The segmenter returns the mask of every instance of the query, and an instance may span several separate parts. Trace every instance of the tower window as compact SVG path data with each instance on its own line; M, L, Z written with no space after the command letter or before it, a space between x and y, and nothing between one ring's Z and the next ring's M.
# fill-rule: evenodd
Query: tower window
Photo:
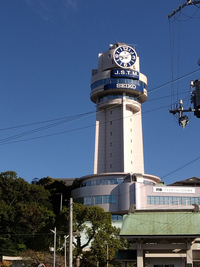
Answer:
M130 118L131 123L132 122L132 118Z
M112 142L111 141L110 146L112 146Z
M110 125L112 125L112 121L110 121Z
M114 156L113 155L113 153L110 153L110 157Z
M112 136L112 132L110 132L111 137Z
M132 139L130 139L131 144L132 143Z
M130 132L132 132L132 129L130 129Z
M110 168L112 168L112 164L110 164Z
M110 111L110 114L112 114L112 111Z

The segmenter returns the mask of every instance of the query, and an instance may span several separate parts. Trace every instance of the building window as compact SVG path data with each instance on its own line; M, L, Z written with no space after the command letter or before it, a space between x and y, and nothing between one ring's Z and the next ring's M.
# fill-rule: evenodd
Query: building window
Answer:
M200 205L200 197L189 197L165 196L147 196L147 204L152 205L191 205L195 203L198 205Z
M113 155L113 153L110 153L110 157L114 156Z
M131 123L132 122L132 118L130 118Z
M132 129L130 129L130 132L132 132Z
M112 146L112 142L111 141L110 146Z
M111 217L113 222L115 220L116 221L120 220L121 222L123 219L123 215L112 215Z
M112 121L110 121L110 125L112 125Z
M110 114L112 114L112 111L110 111Z
M131 144L132 143L132 139L130 139Z
M110 132L110 136L112 136L112 132Z
M110 168L112 168L112 164L110 164Z
M131 153L132 155L132 151L131 149Z
M131 160L131 164L132 166L132 162Z

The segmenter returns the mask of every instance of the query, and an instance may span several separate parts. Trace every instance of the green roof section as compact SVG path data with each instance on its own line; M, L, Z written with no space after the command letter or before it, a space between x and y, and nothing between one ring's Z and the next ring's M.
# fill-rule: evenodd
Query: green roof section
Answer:
M175 212L141 212L129 213L128 215L124 215L123 220L122 227L120 233L121 236L135 236L142 235L140 236L165 235L200 235L200 212Z

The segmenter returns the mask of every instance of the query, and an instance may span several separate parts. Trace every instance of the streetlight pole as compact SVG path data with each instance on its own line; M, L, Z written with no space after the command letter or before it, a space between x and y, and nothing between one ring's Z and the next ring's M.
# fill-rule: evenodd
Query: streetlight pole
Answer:
M69 265L68 263L69 267L72 267L72 247L73 231L73 200L74 199L70 198L70 205L69 207L70 211L69 226Z
M53 267L55 267L56 255L56 227L54 227L54 230L49 229L52 230L50 231L54 233L54 252L53 263Z
M64 253L65 257L64 255L65 258L64 265L66 267L66 239L70 236L68 235L66 236L65 234L64 238L65 242L64 243L64 249L65 249Z

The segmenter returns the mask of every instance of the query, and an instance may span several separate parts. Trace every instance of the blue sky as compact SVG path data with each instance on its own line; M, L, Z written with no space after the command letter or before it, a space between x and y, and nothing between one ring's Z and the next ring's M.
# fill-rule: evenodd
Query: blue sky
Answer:
M196 64L200 56L199 46L200 10L195 6L186 7L169 21L167 15L186 1L180 0L157 0L153 1L145 0L44 0L0 0L0 147L1 151L0 164L0 171L14 170L21 177L30 182L36 177L40 178L48 176L55 178L74 178L93 173L94 138L95 134L95 106L90 100L90 82L92 69L97 68L98 60L98 53L108 50L109 45L117 41L134 46L140 59L141 72L148 77L149 99L142 105L143 119L143 128L145 173L159 176L167 184L194 176L200 177L199 170L200 162L199 141L200 121L191 112L189 124L183 130L176 122L173 115L169 113L169 106L180 98L184 98L184 107L188 108L190 81L200 78L200 67ZM177 82L171 83L172 79L181 78ZM176 95L171 97L172 88Z

